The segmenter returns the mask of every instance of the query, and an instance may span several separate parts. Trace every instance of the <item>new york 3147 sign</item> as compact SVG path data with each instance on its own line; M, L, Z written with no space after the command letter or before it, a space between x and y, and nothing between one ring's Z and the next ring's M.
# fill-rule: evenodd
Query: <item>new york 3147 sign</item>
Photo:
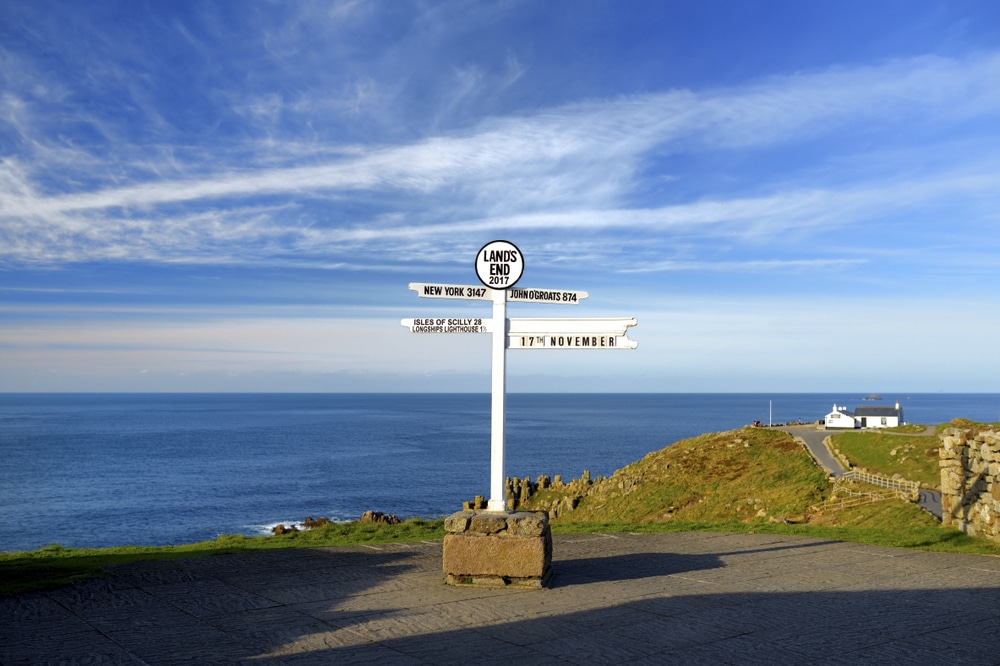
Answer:
M483 286L410 283L408 287L422 298L492 301L493 307L492 318L449 317L427 316L402 319L400 323L414 333L492 333L491 465L489 511L505 511L504 485L505 477L505 427L506 349L636 349L637 343L627 337L627 329L638 324L633 317L601 318L558 318L554 319L508 318L506 312L507 302L543 303L576 305L588 296L586 291L528 288L512 289L524 273L524 258L517 246L507 240L495 240L483 246L476 255L475 266L476 274Z

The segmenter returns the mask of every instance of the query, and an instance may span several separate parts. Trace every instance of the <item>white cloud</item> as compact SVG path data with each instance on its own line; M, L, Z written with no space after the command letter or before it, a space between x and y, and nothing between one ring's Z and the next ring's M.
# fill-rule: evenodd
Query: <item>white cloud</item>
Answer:
M576 229L594 232L629 229L641 234L735 234L747 240L853 223L866 217L912 209L935 199L966 195L979 202L996 202L1000 172L993 163L978 171L930 173L904 182L867 182L843 185L800 184L757 196L732 196L719 192L700 200L646 209L627 205L642 161L652 152L745 148L793 142L843 124L897 122L902 115L926 124L1000 112L1000 93L987 83L1000 74L1000 57L989 53L962 61L933 58L894 61L878 66L778 77L748 86L701 92L681 91L567 105L529 115L485 120L473 130L398 146L278 148L279 162L314 151L307 164L256 167L274 159L274 153L255 154L239 168L179 161L162 177L95 189L66 184L67 193L51 194L36 183L76 159L76 169L91 169L98 158L69 149L57 155L40 143L31 160L8 157L0 170L0 233L7 262L43 263L97 259L240 262L307 251L303 261L315 261L315 255L418 239L517 229L544 237L544 230ZM315 212L297 208L301 202L340 197L369 196L407 214L397 218L363 210L350 219L317 221ZM277 95L247 103L249 115L272 118L285 105ZM221 148L215 156L225 166L246 150ZM149 172L146 160L120 166L125 173ZM315 156L338 151L338 157L317 163ZM274 197L281 203L261 205L261 197Z

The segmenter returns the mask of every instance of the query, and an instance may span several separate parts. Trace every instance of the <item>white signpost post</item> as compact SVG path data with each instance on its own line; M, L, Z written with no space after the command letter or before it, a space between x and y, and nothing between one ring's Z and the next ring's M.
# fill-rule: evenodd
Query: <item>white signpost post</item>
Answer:
M576 305L588 296L587 292L550 289L528 289L515 287L524 272L524 259L519 249L510 242L499 240L487 244L476 254L475 269L482 286L410 283L409 288L423 298L492 301L492 318L421 316L400 321L414 333L490 333L492 366L490 497L483 512L477 500L474 511L457 512L445 520L446 534L443 547L443 567L447 584L464 585L543 587L550 573L552 541L546 513L508 513L504 493L505 471L506 349L635 349L637 344L627 337L627 329L637 324L634 318L573 319L507 318L507 302L540 303Z
M493 301L493 318L445 317L425 317L400 320L412 333L492 333L491 469L488 511L503 512L507 507L504 495L505 457L506 349L636 349L637 343L627 337L627 329L638 324L634 318L563 318L553 319L507 318L506 307L508 302L538 303L576 305L588 296L588 292L551 289L514 288L524 271L524 259L519 249L507 241L494 241L484 246L477 254L475 264L477 276L484 286L409 283L409 289L416 291L421 298L436 298Z

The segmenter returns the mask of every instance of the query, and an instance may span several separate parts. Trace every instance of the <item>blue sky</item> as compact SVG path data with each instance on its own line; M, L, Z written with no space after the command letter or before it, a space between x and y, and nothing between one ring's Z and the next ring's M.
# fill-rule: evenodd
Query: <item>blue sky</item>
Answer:
M398 323L402 317L490 315L488 303L418 299L408 282L475 284L474 255L490 239L510 239L526 256L522 286L589 291L591 297L575 308L512 303L510 317L636 316L637 351L510 351L508 388L513 391L1000 391L1000 5L994 2L579 2L37 2L0 1L0 391L489 391L489 335L412 335Z

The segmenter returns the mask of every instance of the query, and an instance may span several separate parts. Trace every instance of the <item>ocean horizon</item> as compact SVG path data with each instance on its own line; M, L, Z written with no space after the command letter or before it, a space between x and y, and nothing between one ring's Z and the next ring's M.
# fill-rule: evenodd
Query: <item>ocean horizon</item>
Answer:
M277 523L299 522L310 516L352 521L369 509L410 517L438 518L461 508L462 502L489 493L490 395L480 393L2 393L0 401L0 550L25 550L56 542L66 546L166 545L212 539L221 534L265 534ZM605 475L681 439L753 423L814 422L837 405L892 404L899 399L906 422L936 424L959 418L991 422L1000 420L1000 393L881 393L882 401L863 401L869 393L508 393L506 476L562 475L564 479L579 477L586 469L594 476Z

